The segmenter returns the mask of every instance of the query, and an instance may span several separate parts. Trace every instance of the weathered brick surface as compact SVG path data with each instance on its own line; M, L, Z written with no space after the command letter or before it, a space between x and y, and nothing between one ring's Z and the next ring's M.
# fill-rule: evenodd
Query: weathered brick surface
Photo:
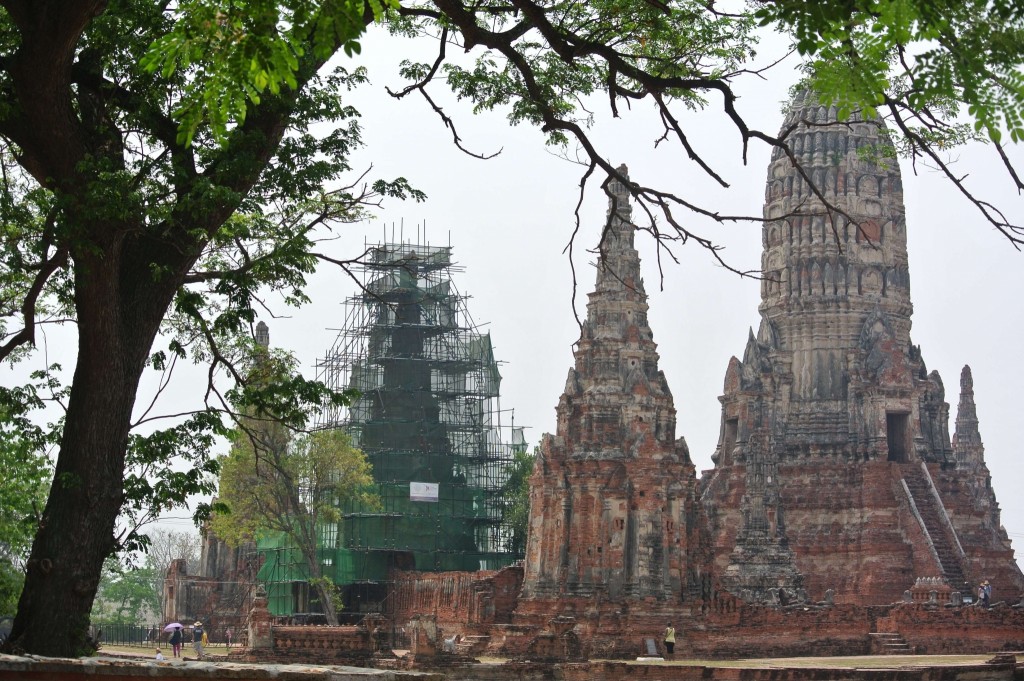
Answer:
M464 635L479 634L492 624L509 623L522 585L523 569L515 566L498 571L423 573L403 571L393 571L390 576L393 590L387 604L389 608L387 615L397 626L402 626L416 615L428 613L434 616L438 625L445 631Z
M931 654L953 654L986 653L999 650L1024 651L1024 609L1009 606L1004 603L988 609L977 607L952 608L943 606L929 607L918 604L894 607L886 617L877 619L876 626L878 631L897 631L915 651Z
M610 224L602 241L595 291L588 296L587 317L558 407L556 435L545 435L531 482L531 510L523 595L518 611L523 617L535 612L558 615L572 599L594 599L594 605L645 601L680 603L696 578L687 552L695 540L695 474L684 440L675 438L675 410L666 379L658 367L658 354L647 319L647 305L630 216L628 193L620 183L611 183Z
M911 312L905 212L898 164L862 153L888 143L883 123L876 121L837 122L835 108L821 107L811 94L798 95L783 126L793 126L787 137L804 169L798 173L787 156L776 151L769 168L764 212L761 317L758 333L750 335L742 360L731 359L725 378L721 439L714 455L715 467L703 480L702 497L712 536L715 573L723 587L748 602L779 603L779 590L819 601L829 589L838 603L878 604L895 602L920 577L942 577L956 590L970 589L987 578L1005 595L1016 597L1024 590L1024 577L1015 563L985 467L969 367L963 371L955 437L949 440L949 410L941 377L927 370L919 348L910 342ZM810 176L836 211L809 189L803 175Z
M206 527L203 538L199 570L197 575L187 575L185 559L173 560L165 576L163 621L191 622L197 620L204 622L212 640L223 640L224 632L229 628L233 630L236 642L241 642L240 633L245 630L247 613L250 606L251 593L262 559L256 552L254 544L244 544L238 547L230 547Z

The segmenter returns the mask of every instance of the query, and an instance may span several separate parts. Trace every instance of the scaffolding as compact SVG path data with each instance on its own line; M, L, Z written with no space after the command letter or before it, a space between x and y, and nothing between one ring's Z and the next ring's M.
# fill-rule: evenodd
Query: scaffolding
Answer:
M371 462L380 508L346 507L339 525L321 528L321 568L342 589L347 611L379 611L386 596L386 578L390 569L430 571L499 569L522 557L510 552L511 530L501 519L508 502L507 480L515 453L526 449L522 428L502 425L499 393L501 378L488 332L482 333L469 314L466 297L455 288L450 275L461 270L452 260L452 248L402 242L370 246L360 268L362 290L345 301L345 324L329 351L317 364L318 378L334 390L354 388L360 395L347 407L327 410L320 427L345 429ZM272 611L279 614L316 607L306 602L305 569L297 552L284 545L264 542L267 558L259 578L268 583Z

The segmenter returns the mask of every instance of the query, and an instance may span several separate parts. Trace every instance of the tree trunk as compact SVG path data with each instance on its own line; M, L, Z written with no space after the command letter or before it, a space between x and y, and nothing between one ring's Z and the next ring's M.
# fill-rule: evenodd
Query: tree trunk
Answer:
M78 313L79 351L53 483L29 557L25 583L9 642L10 649L48 656L75 656L89 652L86 639L91 611L105 558L115 549L114 529L124 498L122 483L132 411L145 360L172 295L173 286L154 286L152 281L131 281L119 265L121 249L115 246L100 256L75 261L76 308ZM148 298L143 304L137 298L144 294Z
M338 619L337 610L334 604L332 591L334 587L333 582L323 578L317 552L317 537L314 524L314 530L311 534L312 540L312 545L307 541L301 549L306 560L308 573L310 577L309 581L317 592L326 618L329 625L338 625Z

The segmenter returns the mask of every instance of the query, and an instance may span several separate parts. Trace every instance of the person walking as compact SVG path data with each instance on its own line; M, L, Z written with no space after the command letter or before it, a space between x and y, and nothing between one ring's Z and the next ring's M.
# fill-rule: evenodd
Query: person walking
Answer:
M193 647L197 654L199 660L204 659L204 652L203 648L205 635L201 621L195 621L193 628Z
M181 626L174 628L169 641L172 647L172 653L174 658L180 657L183 637Z
M664 643L666 654L666 658L670 658L674 657L675 634L675 630L672 624L669 622L664 634Z

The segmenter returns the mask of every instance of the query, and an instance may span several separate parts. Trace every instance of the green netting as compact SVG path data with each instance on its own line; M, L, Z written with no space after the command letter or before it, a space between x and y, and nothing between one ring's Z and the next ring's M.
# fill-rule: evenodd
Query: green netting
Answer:
M501 379L489 334L479 332L450 276L453 266L450 247L390 243L370 248L370 262L364 265L364 290L348 300L345 327L321 364L319 377L335 389L356 388L361 394L345 412L328 412L326 427L344 427L368 457L381 501L379 508L345 507L340 523L324 530L320 557L322 570L340 585L384 581L392 568L434 571L493 569L510 564L518 557L506 551L509 533L502 524L503 492L514 450L526 447L521 437L513 444L502 438L498 397ZM288 597L299 603L305 572L285 546L268 541L259 545L268 558L260 577L276 581L280 607ZM437 502L411 501L410 483L437 484Z
M257 580L266 585L268 600L268 608L273 615L286 615L294 612L294 584L307 581L309 575L307 566L298 549L290 547L290 542L286 536L278 534L257 538L257 550L264 556L264 561L257 575Z

